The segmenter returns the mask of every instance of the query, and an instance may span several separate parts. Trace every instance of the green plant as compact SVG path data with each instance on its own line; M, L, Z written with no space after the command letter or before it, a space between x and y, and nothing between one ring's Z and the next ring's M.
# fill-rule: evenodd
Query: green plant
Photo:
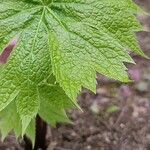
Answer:
M35 118L37 114L49 124L54 125L58 122L70 122L65 112L66 109L74 108L75 106L79 107L76 101L76 98L82 87L88 88L95 93L96 87L96 72L100 73L111 78L124 82L129 81L124 62L135 63L129 55L127 49L131 49L138 54L145 56L141 50L134 35L134 31L141 31L142 27L136 19L135 14L143 11L131 0L45 0L0 0L0 50L2 51L9 41L16 37L17 43L6 63L0 65L0 114L1 118L0 127L4 138L12 128L17 136L27 134L34 142L35 136Z

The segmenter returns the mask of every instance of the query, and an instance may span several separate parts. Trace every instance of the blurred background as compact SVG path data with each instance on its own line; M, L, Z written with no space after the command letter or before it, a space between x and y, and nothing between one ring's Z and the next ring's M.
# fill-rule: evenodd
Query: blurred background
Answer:
M82 93L78 96L79 103L82 108L84 112L82 112L79 110L72 110L68 112L69 116L73 122L73 124L64 125L62 124L58 124L57 127L52 129L49 127L47 135L47 141L49 145L48 150L150 150L150 60L145 59L138 56L132 53L134 59L137 64L135 65L128 65L130 78L134 80L135 82L128 84L123 84L117 81L111 80L100 75L97 76L97 93L96 95L85 89L83 89ZM10 134L5 140L6 141L0 143L0 150L21 150L23 149L20 145L15 139L14 135ZM140 32L136 34L141 46L145 53L150 57L150 32ZM143 25L145 30L150 30L150 16L138 16L138 18ZM150 0L136 0L136 2L145 10L150 12Z

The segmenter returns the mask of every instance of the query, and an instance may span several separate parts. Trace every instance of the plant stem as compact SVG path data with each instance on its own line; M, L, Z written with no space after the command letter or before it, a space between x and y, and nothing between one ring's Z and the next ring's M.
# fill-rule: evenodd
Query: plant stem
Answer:
M43 149L41 150L46 150L47 146L46 145L46 140L47 126L46 121L45 123L39 115L37 115L36 118L36 134L35 143L34 150ZM32 150L32 144L30 140L27 136L24 136L25 146L25 150Z
M46 121L45 123L39 115L37 115L36 120L36 134L35 145L34 150L43 149L41 150L46 150L46 140L47 126Z
M30 139L25 135L24 138L25 146L25 150L32 150L32 143Z

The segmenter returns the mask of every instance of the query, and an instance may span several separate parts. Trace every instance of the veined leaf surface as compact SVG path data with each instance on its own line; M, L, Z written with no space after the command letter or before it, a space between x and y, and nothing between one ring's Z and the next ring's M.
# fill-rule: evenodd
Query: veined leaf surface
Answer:
M18 40L17 44L11 53L7 62L0 65L0 110L3 118L3 113L7 116L9 116L9 110L15 108L14 112L16 113L14 120L18 120L18 124L21 124L22 130L16 131L16 125L5 127L4 135L12 129L14 129L17 134L23 134L27 131L32 139L34 139L34 127L33 127L35 116L39 113L43 119L49 123L54 124L57 122L68 122L68 119L65 113L65 109L72 108L76 102L77 95L83 86L95 92L96 86L96 74L97 72L114 79L124 82L128 82L129 81L124 62L134 63L132 59L128 53L127 48L143 56L144 56L136 40L134 32L142 30L141 26L134 15L142 10L131 0L45 0L0 0L0 53L13 38L17 38ZM6 117L2 120L2 124L9 122L13 122ZM31 122L31 128L27 129L30 123Z

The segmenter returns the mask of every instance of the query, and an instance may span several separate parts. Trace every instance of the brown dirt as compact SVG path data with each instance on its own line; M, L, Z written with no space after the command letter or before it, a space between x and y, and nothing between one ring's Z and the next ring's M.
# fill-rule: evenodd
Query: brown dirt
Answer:
M150 150L150 84L150 61L146 59L137 56L133 54L133 57L137 64L138 65L129 65L129 73L131 77L135 82L128 84L122 84L116 81L108 79L98 74L97 80L98 82L97 87L97 91L96 95L85 89L78 98L80 105L84 112L77 110L73 110L68 112L73 124L66 125L58 124L56 128L51 129L49 128L48 136L49 146L48 150ZM19 150L24 149L16 141L12 134L5 139L4 143L0 143L0 150L4 150L8 149L13 150L17 149ZM142 48L149 57L150 55L150 33L142 32L137 34L140 44ZM143 16L139 16L140 21L144 25L144 29L150 30L150 17ZM150 0L136 0L141 6L147 10L150 10Z

